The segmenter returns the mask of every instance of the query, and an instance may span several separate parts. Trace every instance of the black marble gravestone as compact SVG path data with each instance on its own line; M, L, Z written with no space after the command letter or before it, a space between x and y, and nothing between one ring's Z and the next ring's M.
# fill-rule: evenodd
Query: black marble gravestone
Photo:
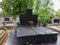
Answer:
M45 27L41 27L40 25L40 27L34 26L32 25L37 25L37 15L33 15L32 13L32 9L27 9L26 12L25 16L24 14L21 14L20 17L20 27L17 27L16 30L16 36L18 40L16 41L19 41L19 44L22 45L37 44L44 43L53 42L57 41L57 32L53 31L52 31L49 29ZM32 26L29 26L30 25Z
M25 16L24 14L21 14L20 17L20 25L37 25L37 15L33 15L32 13L32 9L27 9L26 12Z
M26 15L32 15L32 11L34 10L30 9L26 9Z
M42 26L38 27L32 27L34 26L30 27L26 26L22 26L17 28L17 33L16 37L17 37L20 45L24 45L35 44L48 43L56 42L57 40L57 36L58 32L56 32L47 28L41 27Z

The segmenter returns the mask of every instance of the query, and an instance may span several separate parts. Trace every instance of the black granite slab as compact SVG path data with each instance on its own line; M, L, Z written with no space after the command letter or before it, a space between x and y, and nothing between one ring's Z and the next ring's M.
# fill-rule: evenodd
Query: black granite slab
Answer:
M17 42L16 34L16 30L13 30L8 37L6 44L7 45L20 45L19 42L18 40ZM57 42L47 43L35 44L32 45L60 45L60 36L58 34L57 38Z
M43 26L37 27L32 27L34 26L31 27L33 31L34 31L38 34L44 35L47 34L57 34L58 32L52 30L47 28L48 27L41 27Z
M57 40L57 36L58 32L53 31L45 27L29 27L23 26L25 27L22 26L20 27L19 27L15 30L17 30L17 34L16 38L17 36L19 43L20 41L20 45L24 45L35 44L47 43L52 42L56 42Z
M17 37L28 36L36 35L40 35L51 34L57 34L58 32L51 30L45 27L39 26L41 27L35 27L31 26L33 27L27 26L19 26L21 27L17 27L16 31L17 29Z
M18 27L17 30L17 37L21 37L28 36L36 35L38 34L34 32L31 27Z

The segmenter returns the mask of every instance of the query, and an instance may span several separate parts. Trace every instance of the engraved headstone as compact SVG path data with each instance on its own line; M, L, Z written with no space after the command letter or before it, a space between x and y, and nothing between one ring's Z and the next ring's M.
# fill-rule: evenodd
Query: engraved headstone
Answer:
M26 12L25 16L24 14L21 14L20 17L20 25L37 25L37 15L33 15L32 13L32 9L27 9Z

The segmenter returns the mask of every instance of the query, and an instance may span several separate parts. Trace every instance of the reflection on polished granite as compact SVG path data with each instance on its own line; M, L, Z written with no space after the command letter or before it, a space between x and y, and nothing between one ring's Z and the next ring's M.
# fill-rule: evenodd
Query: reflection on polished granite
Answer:
M12 31L9 36L7 40L6 45L19 45L19 42L17 41L16 34L16 30L12 30ZM42 45L60 45L60 36L58 34L58 37L57 42L49 43L45 43L47 44L42 43ZM33 44L36 45L41 45L39 44Z

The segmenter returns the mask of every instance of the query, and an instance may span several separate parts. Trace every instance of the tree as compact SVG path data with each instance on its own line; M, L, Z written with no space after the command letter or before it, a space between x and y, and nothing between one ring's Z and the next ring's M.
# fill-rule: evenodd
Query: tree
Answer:
M33 8L34 0L4 0L0 3L1 7L5 13L6 15L16 17L16 16L22 14L20 13L25 13L25 10L28 8Z
M1 3L1 7L6 15L12 16L16 17L16 16L21 14L21 13L25 14L25 10L28 8L30 8L34 10L34 14L38 14L38 20L45 25L46 24L50 21L50 16L53 14L54 10L53 11L52 6L53 4L51 0L3 0Z
M59 10L55 12L55 17L60 17L60 8Z
M54 12L54 9L53 11L52 6L53 4L51 0L37 0L39 1L35 0L34 13L37 13L38 15L38 21L40 21L43 25L47 25L49 23L50 19L50 18Z

